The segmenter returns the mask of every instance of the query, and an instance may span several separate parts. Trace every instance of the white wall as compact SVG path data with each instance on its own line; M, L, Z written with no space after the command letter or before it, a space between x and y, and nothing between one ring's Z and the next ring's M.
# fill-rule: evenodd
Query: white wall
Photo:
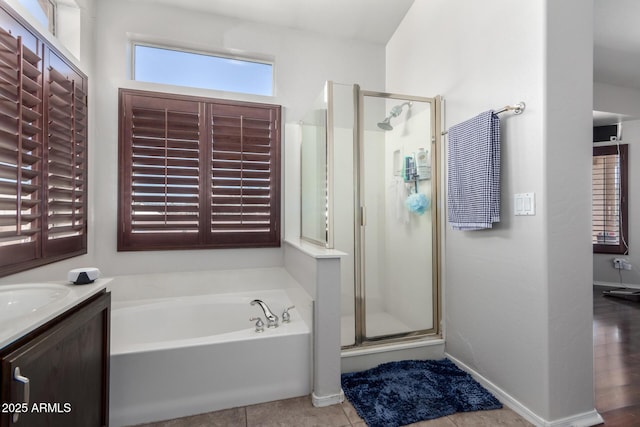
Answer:
M415 3L387 46L387 91L427 96L444 95L446 128L486 110L525 100L527 108L523 115L502 114L502 221L491 230L474 232L446 231L444 310L447 353L479 373L522 405L536 423L593 411L591 312L591 257L589 253L590 205L589 164L590 144L584 144L591 127L592 7L577 0L515 3L510 1L435 0ZM513 217L513 193L536 192L536 215L532 217ZM574 165L574 155L585 164Z
M118 151L118 88L123 87L271 103L283 105L283 122L297 122L311 106L326 80L360 83L364 86L378 89L384 86L384 46L375 44L332 38L324 35L242 21L235 19L189 11L183 9L123 0L96 1L95 12L82 19L91 25L92 33L83 32L89 43L95 36L95 42L80 51L84 62L95 56L95 71L88 65L90 85L90 117L89 178L90 182L89 255L0 279L4 283L65 278L67 269L93 263L106 275L278 266L282 265L282 248L229 250L116 252ZM130 38L194 49L251 54L275 60L275 97L236 95L230 93L139 83L130 80ZM291 176L298 177L295 167L299 157L287 163L283 158L283 183ZM299 153L299 149L288 150L287 144L300 144L294 140L285 142L283 153ZM298 192L284 195L285 203L300 197Z
M544 177L546 194L546 232L545 236L547 272L547 312L549 377L548 386L549 419L555 420L570 415L594 410L593 391L593 321L591 217L592 196L591 191L592 147L584 142L589 140L592 134L593 112L593 3L576 0L561 2L547 0L546 9L545 114L545 168L541 172Z

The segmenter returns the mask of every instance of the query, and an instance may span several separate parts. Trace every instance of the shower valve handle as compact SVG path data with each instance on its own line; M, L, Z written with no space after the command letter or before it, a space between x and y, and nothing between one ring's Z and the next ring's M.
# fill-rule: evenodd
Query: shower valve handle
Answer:
M286 308L283 313L282 316L282 321L283 323L287 323L290 322L290 315L289 310L295 308L295 306L291 306L287 308Z
M264 330L264 323L260 317L256 317L254 318L250 318L249 321L255 321L255 332L263 332Z

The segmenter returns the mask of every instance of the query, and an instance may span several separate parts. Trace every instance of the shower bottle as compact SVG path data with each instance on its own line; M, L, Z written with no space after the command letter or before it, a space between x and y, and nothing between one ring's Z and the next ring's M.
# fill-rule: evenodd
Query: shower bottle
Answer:
M416 163L417 169L418 179L423 180L431 179L431 167L430 163L429 154L424 148L419 148L416 157Z

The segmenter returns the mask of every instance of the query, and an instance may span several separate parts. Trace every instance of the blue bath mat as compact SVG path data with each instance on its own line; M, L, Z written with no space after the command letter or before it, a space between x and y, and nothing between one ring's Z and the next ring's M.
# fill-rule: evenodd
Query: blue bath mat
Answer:
M441 360L414 360L386 363L366 371L343 374L341 380L343 391L358 413L366 422L369 427L395 427L445 416L458 412L497 409L502 407L501 403L468 374L460 369L448 359Z

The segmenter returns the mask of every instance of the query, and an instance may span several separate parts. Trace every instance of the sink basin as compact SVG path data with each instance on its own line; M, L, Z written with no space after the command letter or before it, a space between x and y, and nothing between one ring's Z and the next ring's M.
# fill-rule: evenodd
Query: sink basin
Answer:
M60 300L67 296L70 291L69 287L55 284L25 284L21 285L7 285L0 286L0 323L19 317L33 313L45 306Z

